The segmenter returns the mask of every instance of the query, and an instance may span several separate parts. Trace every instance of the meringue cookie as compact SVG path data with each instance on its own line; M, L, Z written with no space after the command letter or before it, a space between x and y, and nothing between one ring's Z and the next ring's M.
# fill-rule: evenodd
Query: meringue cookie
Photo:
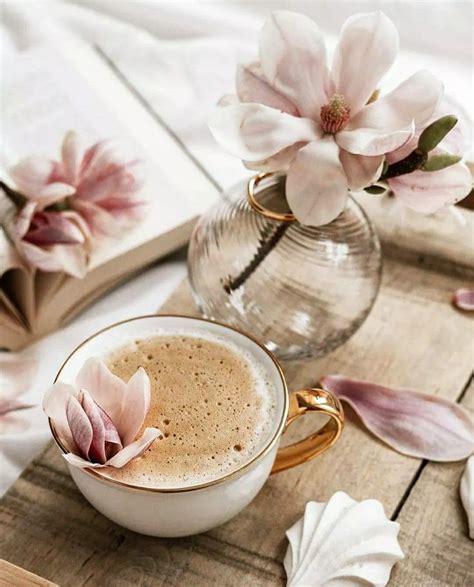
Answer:
M289 545L284 561L288 587L305 587L309 585L320 587L328 585L332 587L369 586L383 586L388 583L393 565L405 557L396 539L400 528L398 523L390 521L385 515L382 504L378 500L371 499L358 502L343 492L336 492L327 503L308 502L306 506L304 516L287 531Z

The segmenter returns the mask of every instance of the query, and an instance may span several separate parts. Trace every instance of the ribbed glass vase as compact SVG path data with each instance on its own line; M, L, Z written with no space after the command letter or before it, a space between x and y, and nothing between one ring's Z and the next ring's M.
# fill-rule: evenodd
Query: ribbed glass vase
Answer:
M191 239L188 260L189 277L194 298L204 316L239 328L253 335L281 359L315 358L326 354L345 342L363 323L370 311L377 296L381 275L381 256L380 245L373 227L361 207L350 196L345 211L330 224L318 227L305 226L296 221L291 222L268 219L248 204L246 180L229 190L215 207L199 221ZM284 212L286 207L284 195L284 177L272 176L259 184L258 201L267 208Z

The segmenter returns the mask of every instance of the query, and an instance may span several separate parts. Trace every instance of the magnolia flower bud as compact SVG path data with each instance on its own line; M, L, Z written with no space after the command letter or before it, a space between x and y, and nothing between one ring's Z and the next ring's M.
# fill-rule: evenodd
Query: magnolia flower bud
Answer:
M433 150L438 145L457 123L457 118L451 114L440 118L432 123L424 129L419 138L418 143L418 149L423 152L427 153Z
M447 153L440 154L434 155L427 160L421 168L423 171L430 172L437 171L448 167L457 163L462 159L460 156Z

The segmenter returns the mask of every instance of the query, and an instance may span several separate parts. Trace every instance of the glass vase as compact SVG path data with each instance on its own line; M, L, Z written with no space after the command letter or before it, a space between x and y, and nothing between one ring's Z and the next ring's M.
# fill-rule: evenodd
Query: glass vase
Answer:
M191 239L188 258L189 278L193 296L200 310L205 317L232 325L253 335L280 358L285 360L321 357L344 343L364 322L376 300L381 278L381 253L379 241L372 225L360 205L350 196L345 210L329 225L313 227L303 225L291 218L284 195L284 176L263 173L253 199L249 199L249 183L245 180L231 188L217 205L199 220ZM272 209L273 214L261 213Z

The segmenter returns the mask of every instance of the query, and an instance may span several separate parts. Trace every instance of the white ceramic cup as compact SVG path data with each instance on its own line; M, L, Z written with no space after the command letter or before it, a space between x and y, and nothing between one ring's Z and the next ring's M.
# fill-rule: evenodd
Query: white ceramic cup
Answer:
M256 496L271 473L281 471L310 459L327 449L338 439L343 426L344 417L339 401L327 391L316 389L307 389L289 394L282 370L274 356L253 338L233 328L207 320L182 316L160 315L149 315L126 320L99 331L79 345L64 362L54 381L74 383L76 376L86 359L92 356L104 356L129 340L184 330L214 334L223 337L249 352L267 372L276 390L277 407L273 424L268 437L259 450L235 470L202 484L176 488L143 488L108 478L93 469L80 469L68 464L71 476L86 499L100 512L114 522L133 531L152 536L175 537L196 534L222 524L236 515ZM308 410L322 412L330 416L324 427L306 439L282 449L278 449L280 439L288 424ZM53 437L61 452L66 452L57 437L53 425L50 421Z

